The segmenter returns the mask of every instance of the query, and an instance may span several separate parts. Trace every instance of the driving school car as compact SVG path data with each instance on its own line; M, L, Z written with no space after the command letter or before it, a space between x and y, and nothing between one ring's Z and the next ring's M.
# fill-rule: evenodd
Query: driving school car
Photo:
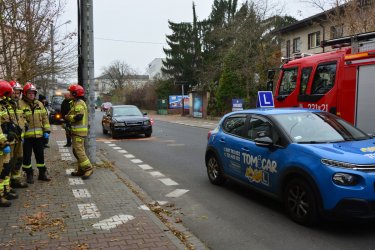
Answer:
M311 225L317 223L322 216L366 219L375 218L375 140L371 137L335 115L322 111L307 109L287 108L285 109L257 109L232 112L223 117L216 128L208 133L208 142L205 157L206 166L209 180L214 184L219 185L224 183L228 178L236 180L282 201L288 214L295 222L305 225Z

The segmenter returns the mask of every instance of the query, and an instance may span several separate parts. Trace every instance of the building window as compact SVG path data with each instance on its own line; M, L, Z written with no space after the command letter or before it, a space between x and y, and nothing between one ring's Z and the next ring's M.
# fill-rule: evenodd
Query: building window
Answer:
M331 39L335 39L338 38L343 37L343 25L338 25L340 26L331 26L330 31L330 37Z
M320 46L320 31L316 32L308 34L308 49L312 49L316 48Z
M301 41L299 37L294 39L293 40L293 53L297 53L300 52Z
M289 58L291 57L290 42L290 40L287 40L286 43L286 57Z

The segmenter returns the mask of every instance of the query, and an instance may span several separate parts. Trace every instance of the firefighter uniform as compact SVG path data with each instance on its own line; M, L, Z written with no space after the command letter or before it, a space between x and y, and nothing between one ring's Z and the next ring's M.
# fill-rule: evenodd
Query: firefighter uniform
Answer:
M37 167L39 171L38 179L44 181L50 181L46 174L47 171L44 160L44 149L45 139L48 139L50 131L50 126L47 112L42 103L34 98L37 92L35 86L31 83L26 83L23 89L23 98L20 102L20 107L23 111L25 117L26 123L24 135L23 152L23 161L22 168L26 173L27 179L27 183L31 184L34 183L33 176L33 169L31 163L32 152L34 152Z
M11 148L9 147L10 142L14 141L14 136L10 132L9 128L12 127L7 123L3 123L0 127L0 172L0 207L8 207L12 204L7 199L14 199L18 197L10 188L10 173L11 169L9 165ZM2 99L0 103L0 117L4 117L8 114L4 106L4 98L9 97L13 90L10 84L4 80L0 80L0 98ZM6 135L3 132L3 128L8 131ZM0 119L0 123L3 121Z
M21 95L23 88L19 83L15 81L9 82L13 89L13 94L12 92L11 97L8 102L9 103L11 118L15 122L18 127L18 132L14 144L12 144L11 153L11 158L10 162L11 166L11 187L16 188L26 188L27 184L22 180L22 176L21 171L23 156L23 147L22 142L24 134L25 122L23 111L19 105L19 99Z
M69 86L68 90L70 91L72 97L74 98L69 113L65 116L65 120L71 124L71 133L73 148L73 153L76 158L78 162L78 166L76 171L72 172L72 176L81 176L83 180L88 178L92 175L93 171L92 165L85 152L84 144L85 140L88 134L88 112L86 104L83 99L84 95L84 90L82 86L75 84Z

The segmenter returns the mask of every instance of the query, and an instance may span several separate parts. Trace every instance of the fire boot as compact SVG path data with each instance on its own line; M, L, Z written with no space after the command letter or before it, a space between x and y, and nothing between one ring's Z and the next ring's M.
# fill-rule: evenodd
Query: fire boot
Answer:
M6 199L2 194L0 197L0 207L9 207L11 206L11 202Z
M46 167L39 167L38 170L39 168L39 173L38 180L47 181L51 181L51 180L46 174L47 170Z
M81 176L79 177L83 176L85 172L82 170L78 168L76 171L71 172L71 176Z
M31 168L27 168L29 169L25 169L26 175L26 182L30 184L34 184L33 175L33 169Z
M81 178L84 180L88 179L93 173L93 169L94 168L90 167L84 170L84 173Z
M8 200L13 200L18 198L18 196L15 191L10 188L10 186L5 186L4 189L4 197Z
M28 186L28 184L19 179L12 179L10 185L13 188L27 188Z

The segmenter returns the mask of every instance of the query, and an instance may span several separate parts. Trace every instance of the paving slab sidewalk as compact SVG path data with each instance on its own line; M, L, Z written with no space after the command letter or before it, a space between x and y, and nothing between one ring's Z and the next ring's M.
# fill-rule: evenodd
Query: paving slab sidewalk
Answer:
M200 242L195 246L184 243L152 212L144 208L144 203L134 194L129 186L124 183L123 177L104 164L96 168L94 174L90 179L82 181L79 177L71 177L69 173L75 168L75 160L70 149L64 148L65 140L65 135L60 126L53 125L53 129L50 139L50 148L45 150L46 164L52 181L44 182L37 180L37 172L34 176L36 182L25 189L16 189L20 199L13 200L11 208L0 208L0 249L188 249L201 249L205 248Z

